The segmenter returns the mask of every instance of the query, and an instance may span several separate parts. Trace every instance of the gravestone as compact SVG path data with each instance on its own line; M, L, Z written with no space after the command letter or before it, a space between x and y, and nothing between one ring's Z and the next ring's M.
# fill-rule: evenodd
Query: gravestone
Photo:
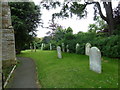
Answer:
M52 46L50 42L50 50L52 50Z
M60 58L61 60L62 56L61 51L61 47L59 46L57 46L57 50L58 58Z
M69 45L66 46L67 52L69 52Z
M87 43L85 47L85 54L89 56L89 52L91 47L91 44L89 43Z
M76 47L76 53L78 53L79 48L79 44L77 42Z
M94 71L98 73L101 73L101 54L100 50L96 47L92 47L90 50L89 54L89 58L90 70Z
M65 47L63 42L62 45L62 51L65 52Z
M43 50L44 44L42 42L41 46L41 50Z

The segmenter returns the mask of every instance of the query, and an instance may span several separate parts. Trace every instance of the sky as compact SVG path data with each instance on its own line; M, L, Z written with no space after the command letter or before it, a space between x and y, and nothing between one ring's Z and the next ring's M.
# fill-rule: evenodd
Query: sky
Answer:
M86 32L88 31L88 27L90 23L91 24L95 23L95 21L93 21L94 12L93 5L88 5L87 8L88 14L86 18L85 19L81 18L83 19L76 19L75 15L73 18L63 19L57 19L56 22L65 28L70 27L73 29L73 33L75 34L79 32L80 31ZM44 25L42 26L47 27L49 26L48 22L50 21L48 20L51 20L52 13L54 13L59 12L61 8L56 8L58 9L49 10L49 11L45 9L42 9L41 12L42 12L42 16L41 18L43 19ZM37 31L38 29L37 33L37 37L43 37L48 35L46 34L48 31L52 31L49 29L43 28L39 26L38 25ZM118 2L117 0L112 4L113 8L115 8L117 6ZM42 0L33 0L37 6L38 4L39 6L39 2ZM103 13L105 16L105 12L101 3Z

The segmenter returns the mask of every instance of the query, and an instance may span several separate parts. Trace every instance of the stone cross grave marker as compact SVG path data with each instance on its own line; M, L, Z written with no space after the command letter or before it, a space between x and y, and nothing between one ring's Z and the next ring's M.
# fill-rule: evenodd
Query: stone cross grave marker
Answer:
M90 50L89 58L90 70L94 71L98 73L101 73L101 54L100 50L96 47L92 47Z
M89 52L91 47L91 44L89 43L87 43L85 47L85 54L89 56Z
M76 46L76 53L78 53L79 43L77 43Z
M61 47L59 46L57 46L57 50L58 58L60 58L61 60L62 56L61 51Z
M65 52L65 47L63 42L62 45L62 51Z

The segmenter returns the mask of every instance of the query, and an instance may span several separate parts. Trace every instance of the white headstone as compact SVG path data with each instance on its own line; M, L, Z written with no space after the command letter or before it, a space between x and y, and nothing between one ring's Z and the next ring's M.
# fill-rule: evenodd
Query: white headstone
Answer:
M90 62L89 61L90 65L90 70L94 71L98 73L101 73L101 54L100 50L96 47L92 47L90 50L90 52L89 56Z
M65 52L64 42L63 44L62 42L62 51Z
M67 52L69 52L69 45L67 45L66 48L67 48Z
M57 46L57 50L58 58L62 58L61 49L61 47L59 46Z
M50 50L52 50L52 46L50 42Z
M76 47L76 53L78 53L79 44L77 42Z
M42 42L41 46L41 50L43 50L44 44Z
M89 43L87 43L85 47L85 54L89 56L89 52L91 47L91 44Z

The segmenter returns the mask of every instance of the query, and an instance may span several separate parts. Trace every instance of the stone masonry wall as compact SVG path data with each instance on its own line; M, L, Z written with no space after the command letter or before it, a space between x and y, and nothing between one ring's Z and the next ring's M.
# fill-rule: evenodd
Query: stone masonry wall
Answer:
M15 60L16 59L15 48L15 43L14 32L13 28L11 24L11 16L10 7L8 6L8 2L2 2L2 60Z

